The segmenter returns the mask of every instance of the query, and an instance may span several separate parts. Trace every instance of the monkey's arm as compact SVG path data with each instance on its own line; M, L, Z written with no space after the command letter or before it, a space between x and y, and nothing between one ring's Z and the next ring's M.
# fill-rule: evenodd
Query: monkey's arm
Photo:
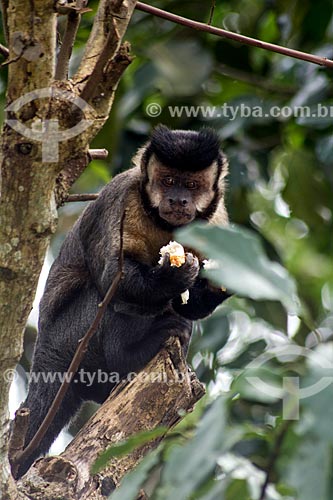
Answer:
M150 307L154 306L159 307L163 307L172 299L190 287L191 287L195 280L199 270L197 260L189 253L186 260L181 269L170 266L168 258L165 259L163 264L152 267L137 261L129 257L124 257L123 276L116 293L115 299L127 303ZM108 288L111 282L111 277L114 273L112 268L108 271L105 267L102 278L103 281L102 286Z
M122 277L114 297L114 302L121 308L126 307L126 304L137 305L149 312L156 312L167 305L169 301L192 286L199 272L199 262L191 253L187 255L185 263L179 269L170 265L168 255L164 260L163 265L151 266L141 262L135 257L125 252L122 273ZM92 218L87 218L79 229L80 240L84 255L86 264L93 282L103 298L117 274L119 254L119 242L114 242L106 230L102 231L101 218L94 221L94 228L91 223Z
M214 286L209 283L207 279L203 278L197 278L196 282L189 290L189 299L187 304L182 304L181 296L179 296L173 300L172 304L175 311L182 316L188 319L195 320L202 319L211 314L219 304L231 296L228 292Z

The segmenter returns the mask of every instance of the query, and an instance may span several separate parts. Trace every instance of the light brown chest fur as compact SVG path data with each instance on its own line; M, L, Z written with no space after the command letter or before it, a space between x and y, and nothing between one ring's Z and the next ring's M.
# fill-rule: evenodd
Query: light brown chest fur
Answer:
M172 233L158 228L146 213L142 206L138 192L133 190L129 193L127 201L123 241L125 254L132 256L141 262L151 265L156 265L159 259L159 252L160 248L168 243L172 237Z

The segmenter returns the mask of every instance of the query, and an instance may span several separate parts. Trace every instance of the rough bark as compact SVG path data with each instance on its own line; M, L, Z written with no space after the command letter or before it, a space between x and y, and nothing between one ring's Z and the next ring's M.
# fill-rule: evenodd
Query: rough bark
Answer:
M133 0L101 0L99 14L108 4L111 20L98 15L96 27L108 36L110 23L120 24L111 19L121 11L122 22L115 35L114 50L107 53L106 64L95 81L100 93L104 87L107 91L105 95L94 95L94 102L80 110L73 103L82 90L82 84L69 81L55 82L56 32L55 0L2 0L9 50L7 104L11 104L26 93L42 89L53 89L69 92L73 97L64 99L58 94L43 99L38 92L32 101L8 112L8 118L22 124L26 129L41 130L40 125L56 122L61 130L70 129L83 118L91 122L90 127L74 137L58 143L58 157L50 161L50 153L54 154L49 144L41 141L36 134L32 137L15 130L7 124L3 128L0 147L0 169L1 173L0 198L0 421L0 490L2 499L15 498L16 492L9 470L7 457L8 439L8 396L10 379L22 352L23 332L32 304L38 278L49 241L56 228L57 217L55 194L59 203L67 197L69 188L89 162L89 143L106 121L119 79L130 61L127 48L121 48L120 44L135 5ZM93 63L98 64L98 56ZM114 67L111 75L109 67Z
M159 440L150 443L125 456L113 458L106 470L92 477L89 469L100 453L112 444L119 442L140 431L153 429L160 426L170 428L181 419L180 413L192 411L194 404L204 395L204 389L193 373L189 371L183 356L181 347L178 339L171 339L166 346L133 381L125 381L119 384L104 404L80 431L61 456L44 458L36 461L34 465L19 483L20 494L38 500L49 500L57 498L101 500L110 494L119 484L124 475L136 465L148 451L158 445Z
M23 330L32 305L33 295L45 253L49 237L55 230L56 218L52 194L54 185L54 166L41 164L38 148L26 154L30 147L23 146L28 141L6 125L2 135L1 154L0 243L0 407L0 483L2 487L2 498L13 498L13 493L7 458L8 414L8 370L14 370L21 355L22 349ZM29 2L22 0L10 0L8 6L8 19L10 60L18 59L9 65L7 94L9 103L34 88L43 88L50 85L55 63L55 15L52 1L35 0L35 14L40 19L39 30L35 29ZM27 60L23 53L31 47L31 53Z

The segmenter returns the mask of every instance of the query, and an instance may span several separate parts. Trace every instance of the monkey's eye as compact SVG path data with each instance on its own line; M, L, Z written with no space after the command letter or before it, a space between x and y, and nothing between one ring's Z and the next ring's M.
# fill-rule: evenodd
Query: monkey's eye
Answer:
M191 190L192 189L197 189L198 185L198 183L194 181L187 181L185 184L185 186L186 188Z
M173 185L174 185L174 179L171 177L164 177L162 181L165 186L169 187Z

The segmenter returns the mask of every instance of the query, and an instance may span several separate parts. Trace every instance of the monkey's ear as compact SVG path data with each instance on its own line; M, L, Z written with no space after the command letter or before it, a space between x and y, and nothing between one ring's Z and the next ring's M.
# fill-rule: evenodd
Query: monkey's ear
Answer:
M220 180L224 178L228 175L229 171L229 163L227 158L225 154L221 151L220 151L218 156L218 160L219 176Z
M149 150L150 142L151 141L147 142L137 151L132 160L133 165L140 168L143 173L146 173L147 166L149 159L151 155L151 151Z

